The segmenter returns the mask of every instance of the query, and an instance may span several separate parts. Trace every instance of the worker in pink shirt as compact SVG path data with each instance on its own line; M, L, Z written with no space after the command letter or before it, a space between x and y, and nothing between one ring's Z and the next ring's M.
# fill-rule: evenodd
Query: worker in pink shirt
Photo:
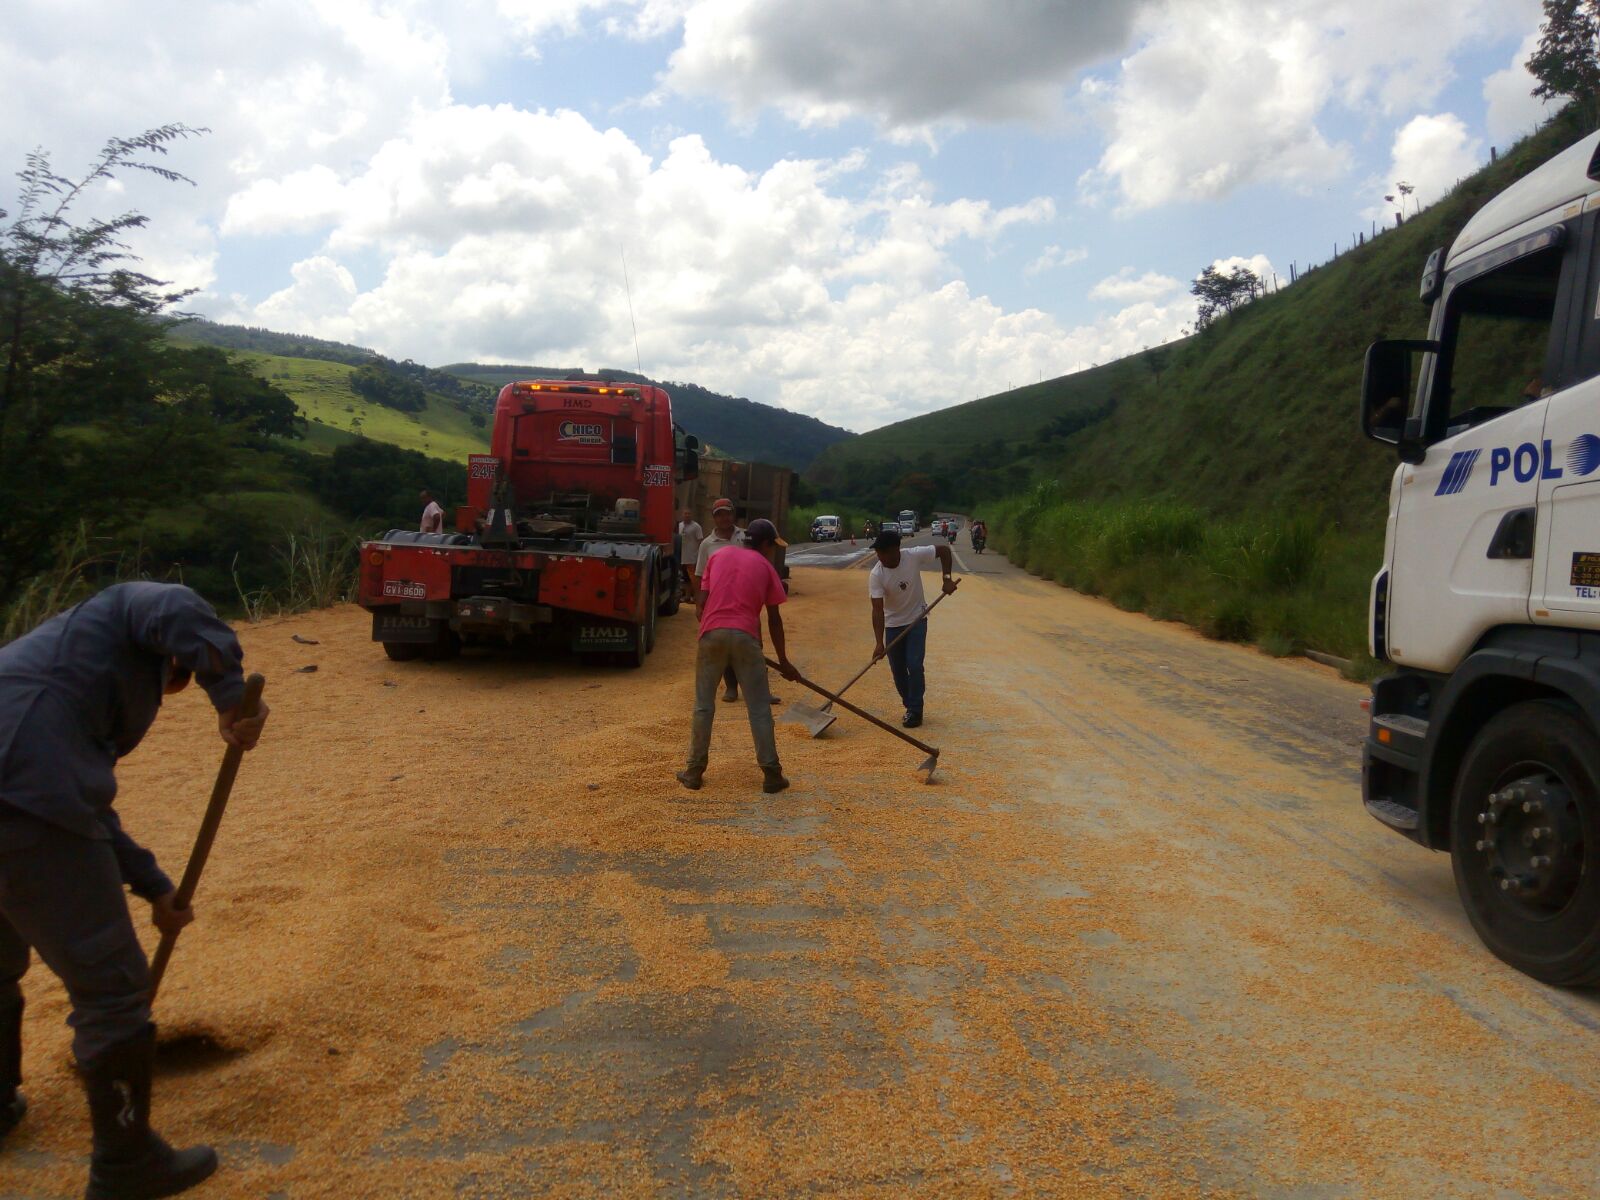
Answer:
M691 740L686 768L675 776L687 789L700 789L707 764L718 683L726 669L732 669L744 694L758 762L764 774L763 792L776 794L789 786L778 759L760 631L760 615L764 606L780 674L793 680L799 673L787 657L783 623L779 608L788 599L772 561L778 534L771 520L756 519L745 530L745 545L729 545L710 558L700 579L700 633L696 663L696 693Z

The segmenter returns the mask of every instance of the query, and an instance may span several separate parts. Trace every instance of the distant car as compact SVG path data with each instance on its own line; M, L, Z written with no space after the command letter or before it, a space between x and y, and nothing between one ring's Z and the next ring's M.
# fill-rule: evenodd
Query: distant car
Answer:
M812 542L835 542L840 539L842 528L840 518L835 515L822 515L815 518L811 525L810 534Z
M899 531L902 536L912 536L917 532L915 520L901 520L898 524Z

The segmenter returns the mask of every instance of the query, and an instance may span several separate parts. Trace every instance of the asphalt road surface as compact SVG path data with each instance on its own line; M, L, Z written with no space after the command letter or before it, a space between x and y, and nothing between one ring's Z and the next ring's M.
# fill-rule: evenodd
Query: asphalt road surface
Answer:
M1456 903L1448 863L1377 826L1358 802L1359 688L1302 661L1280 661L1113 609L969 552L961 535L961 589L930 618L927 740L943 750L932 785L913 769L922 754L847 715L822 739L780 726L789 792L762 796L741 709L720 705L705 790L689 794L671 779L687 738L695 632L688 614L667 620L644 670L601 672L569 661L470 656L452 664L389 664L368 640L365 616L346 607L244 630L250 666L266 671L274 714L261 748L249 758L156 1012L165 1037L192 1039L157 1085L157 1121L174 1140L215 1140L225 1167L199 1196L968 1196L1569 1197L1593 1195L1600 1169L1600 1004L1517 976L1482 950ZM29 975L26 1071L33 1108L0 1157L0 1197L77 1195L88 1134L69 1064L60 985L38 968ZM202 698L182 696L124 770L123 820L176 874L197 823L220 749ZM864 571L796 568L785 618L794 661L824 682L842 683L871 655ZM852 696L886 715L898 708L882 666Z

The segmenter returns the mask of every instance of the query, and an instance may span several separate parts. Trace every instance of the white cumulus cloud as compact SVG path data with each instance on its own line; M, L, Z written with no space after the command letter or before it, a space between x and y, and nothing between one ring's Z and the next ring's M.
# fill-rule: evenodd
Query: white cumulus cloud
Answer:
M362 344L428 361L468 358L622 365L634 357L620 257L627 254L642 355L649 371L790 403L844 424L859 425L905 416L1012 361L1056 368L1061 330L1042 312L1009 313L967 291L951 256L959 245L992 243L1011 231L1052 221L1055 205L1044 197L998 207L980 199L941 196L913 163L872 168L860 152L825 160L783 159L757 171L720 161L697 134L680 136L656 159L618 130L597 127L578 113L451 105L425 113L344 174L298 171L252 180L228 204L229 228L259 234L301 231L319 222L325 248L295 266L292 283L235 318ZM384 265L380 279L357 288L352 263L375 255Z
M1476 171L1487 155L1480 140L1471 136L1463 121L1452 113L1416 116L1400 129L1395 136L1387 178L1373 184L1374 189L1395 197L1393 204L1386 200L1374 204L1362 213L1365 219L1388 222L1403 202L1405 214L1409 215L1440 198L1459 180ZM1401 182L1415 189L1409 197L1403 197L1398 190Z
M1539 44L1539 34L1536 30L1524 40L1506 67L1490 75L1484 84L1483 92L1486 103L1485 127L1489 138L1497 145L1504 146L1537 127L1554 109L1549 102L1535 98L1532 94L1537 82L1525 66Z
M1170 0L1161 11L1148 13L1140 23L1138 45L1109 76L1094 78L1079 94L1106 130L1108 143L1099 163L1081 180L1087 197L1109 196L1125 211L1148 209L1178 201L1218 199L1247 184L1266 182L1301 188L1340 176L1351 163L1351 150L1324 133L1325 117L1334 106L1368 119L1406 112L1431 101L1451 78L1452 58L1462 47L1525 31L1531 21L1529 0L1416 0L1396 7L1359 0L1285 0L1269 7L1249 0L1215 0L1206 4Z
M672 56L666 83L682 92L718 97L747 116L770 106L805 124L831 124L850 116L865 116L891 128L906 129L951 122L1049 118L1060 112L1062 91L1078 71L1125 44L1133 18L1148 0L1010 0L998 6L953 0L698 0L685 10L682 44Z
M1115 275L1100 280L1089 292L1091 298L1125 303L1143 301L1152 301L1171 294L1183 286L1177 279L1154 272L1136 273L1135 268L1125 267Z
M1035 276L1045 272L1064 268L1085 260L1088 256L1088 250L1079 246L1070 248L1052 244L1047 246L1039 255L1024 267L1024 275Z

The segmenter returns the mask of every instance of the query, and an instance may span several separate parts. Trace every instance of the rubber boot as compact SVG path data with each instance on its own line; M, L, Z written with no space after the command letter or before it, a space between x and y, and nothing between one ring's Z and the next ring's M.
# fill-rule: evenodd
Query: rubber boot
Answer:
M88 1098L93 1128L93 1150L86 1200L151 1200L180 1193L208 1178L217 1169L217 1156L208 1145L176 1151L149 1127L151 1088L156 1029L150 1023L142 1033L115 1045L83 1065L80 1071Z
M699 790L703 785L704 767L686 767L685 769L676 773L675 778L686 788L690 790Z
M24 1001L19 987L14 983L0 987L0 1142L20 1122L27 1109L26 1100L18 1090L21 1079L21 1032Z
M764 780L763 785L763 793L775 794L789 787L789 782L782 773L781 767L765 768L764 766L763 771Z

